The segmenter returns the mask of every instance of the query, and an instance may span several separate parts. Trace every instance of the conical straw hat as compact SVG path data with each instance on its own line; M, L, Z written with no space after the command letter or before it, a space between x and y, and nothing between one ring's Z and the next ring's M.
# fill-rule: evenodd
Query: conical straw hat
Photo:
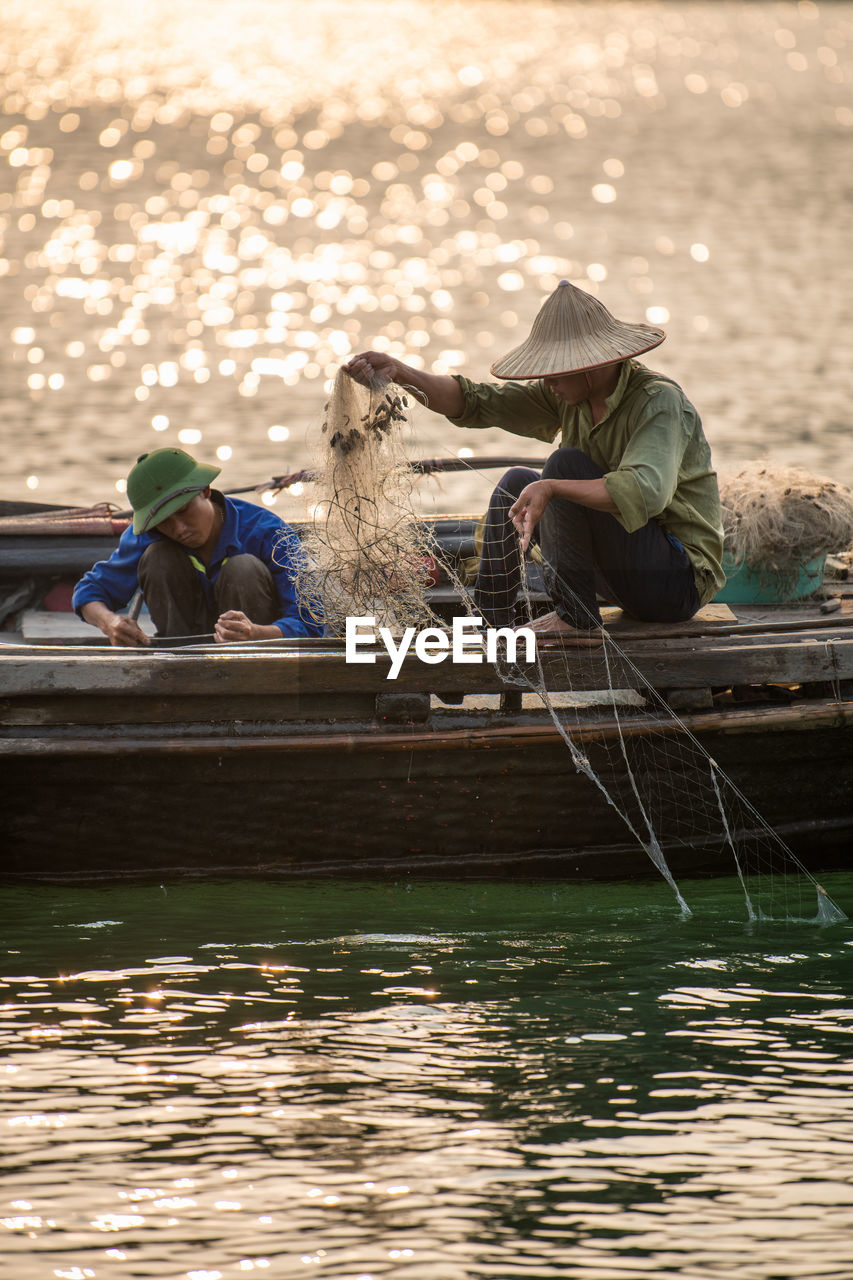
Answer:
M544 303L537 316L527 339L492 365L491 373L498 378L522 380L585 371L639 355L659 345L666 337L664 330L645 324L630 324L616 320L602 303L592 296L564 280Z

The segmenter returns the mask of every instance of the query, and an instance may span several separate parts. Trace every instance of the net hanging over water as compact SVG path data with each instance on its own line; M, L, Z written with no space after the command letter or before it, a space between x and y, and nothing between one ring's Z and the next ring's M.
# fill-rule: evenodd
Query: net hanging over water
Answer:
M590 636L539 638L533 659L528 662L524 646L500 650L494 664L504 686L521 693L523 712L546 713L567 750L566 766L589 780L591 806L597 794L603 811L612 809L670 886L684 915L691 914L668 863L718 862L722 849L743 886L748 919L805 920L829 923L847 918L787 845L766 822L608 632L594 629L596 620L590 617ZM480 617L468 585L416 515L412 497L416 477L405 456L402 432L407 420L405 391L386 382L364 387L339 370L327 409L323 430L325 456L319 462L314 523L304 539L309 563L298 584L305 606L319 616L322 609L330 632L342 635L347 616L371 615L398 636L408 627L448 628L430 607L425 591L432 580L429 565L439 560L459 594L458 613ZM538 609L518 544L518 562L507 570L521 577L519 626L532 621Z

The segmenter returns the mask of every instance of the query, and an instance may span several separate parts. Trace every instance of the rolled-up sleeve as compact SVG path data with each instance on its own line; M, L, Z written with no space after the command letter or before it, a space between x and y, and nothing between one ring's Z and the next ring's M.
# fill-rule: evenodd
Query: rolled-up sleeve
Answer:
M448 419L456 426L474 429L500 428L514 434L549 442L553 441L560 427L558 404L540 381L501 384L489 383L475 383L457 374L456 378L464 397L464 408L462 414Z
M670 506L677 487L683 454L691 436L685 420L683 403L676 390L673 394L665 387L649 396L617 468L604 474L607 491L619 510L615 517L628 532L634 532L659 515Z

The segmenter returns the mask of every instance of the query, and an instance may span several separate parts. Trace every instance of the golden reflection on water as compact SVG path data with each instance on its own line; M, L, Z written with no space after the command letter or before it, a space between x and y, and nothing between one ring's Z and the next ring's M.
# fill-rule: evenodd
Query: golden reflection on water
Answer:
M144 1274L191 1280L249 1272L354 1280L360 1276L440 1274L450 1280L517 1274L635 1277L806 1275L818 1251L826 1274L843 1274L849 1252L853 1139L849 1116L849 925L824 930L732 925L737 884L709 889L710 923L672 930L670 901L657 886L332 886L210 885L11 893L0 1007L6 1165L0 1172L0 1230L17 1280Z
M392 22L379 0L317 0L310 8L273 0L132 4L118 0L40 6L9 0L0 60L0 96L7 125L0 136L0 272L6 289L3 426L17 460L8 495L92 500L117 483L141 446L175 441L231 462L248 481L307 463L328 380L352 352L370 344L441 372L484 374L490 360L517 341L544 294L564 276L603 296L616 312L671 327L673 372L692 374L694 397L727 416L720 433L754 455L767 425L755 419L760 404L787 416L788 446L801 454L821 425L797 416L816 396L776 387L791 358L766 332L765 381L720 387L721 348L736 383L756 362L741 339L745 327L762 343L782 264L800 275L801 360L821 361L830 333L810 320L810 306L827 315L820 277L833 281L836 180L815 207L810 140L791 161L800 172L775 174L772 154L758 167L752 142L775 128L786 145L786 119L806 101L819 150L829 164L850 141L850 5L525 5L479 0L463 5L396 0ZM775 225L774 205L789 200L807 244L794 245ZM425 446L446 450L453 434L427 416L418 427ZM818 378L818 417L833 431L840 405ZM754 281L749 317L730 286L747 264ZM282 420L292 437L284 455L271 432ZM738 210L738 189L745 181L757 206ZM842 298L832 319L841 326L847 305ZM714 174L696 165L703 146ZM750 422L752 450L737 427ZM804 183L813 208L801 209Z

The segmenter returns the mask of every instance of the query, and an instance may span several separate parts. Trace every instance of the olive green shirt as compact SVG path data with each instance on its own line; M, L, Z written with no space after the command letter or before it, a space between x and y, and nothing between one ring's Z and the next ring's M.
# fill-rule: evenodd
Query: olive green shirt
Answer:
M499 427L515 434L551 442L560 434L560 445L580 449L602 469L607 490L618 509L617 519L629 533L654 520L682 544L692 563L701 604L706 604L726 582L721 566L723 535L718 484L698 413L675 382L633 360L625 360L614 392L606 400L606 415L594 425L589 401L569 406L549 392L542 380L503 383L475 383L458 375L456 379L465 397L464 411L450 421L465 428Z

